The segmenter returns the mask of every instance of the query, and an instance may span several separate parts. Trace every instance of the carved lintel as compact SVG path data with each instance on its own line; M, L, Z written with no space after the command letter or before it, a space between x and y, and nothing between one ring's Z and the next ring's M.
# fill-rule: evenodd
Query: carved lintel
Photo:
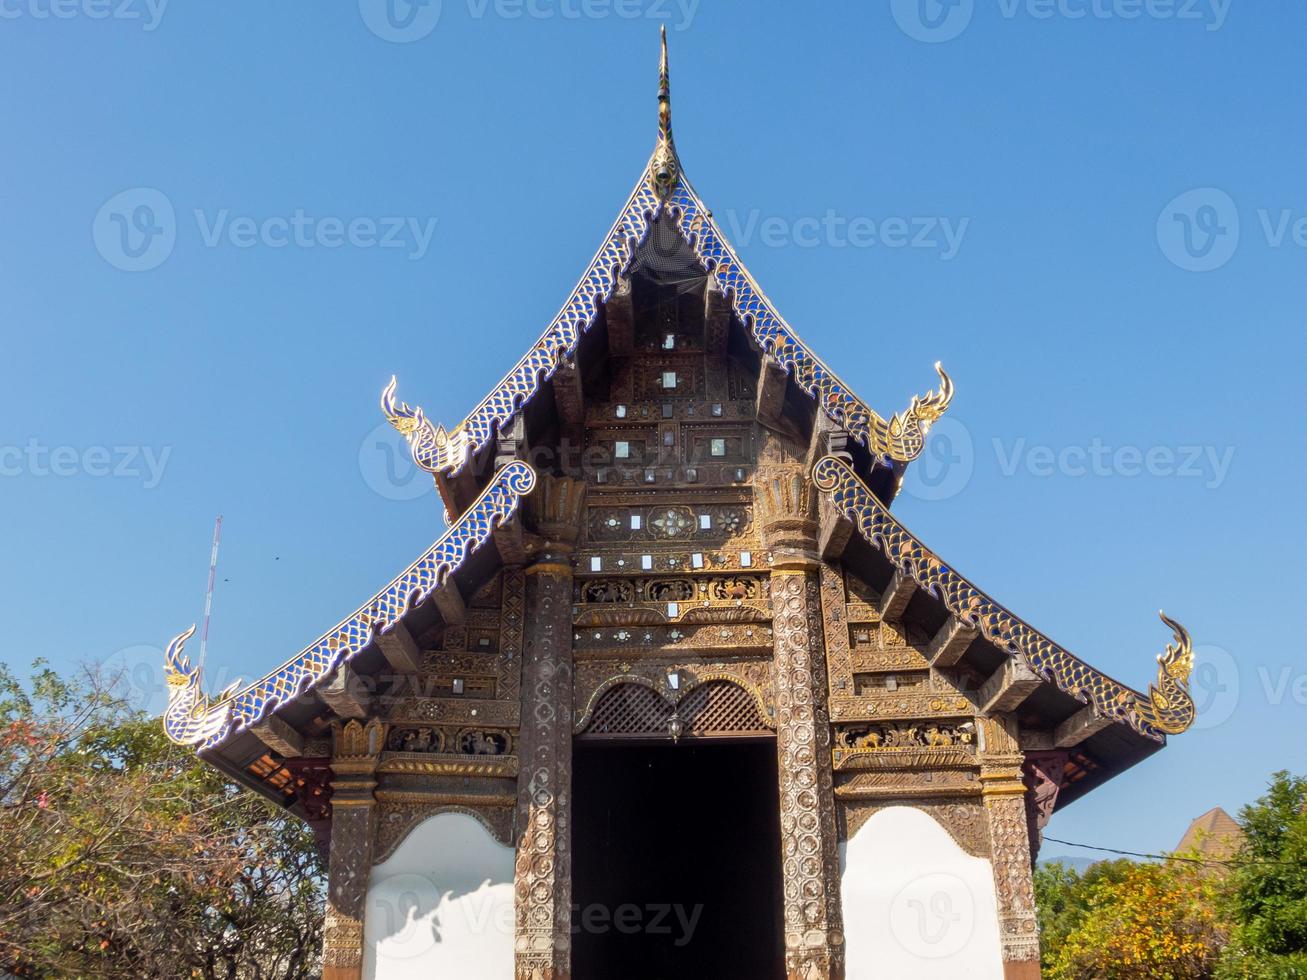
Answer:
M756 399L755 412L760 422L772 426L779 420L784 404L788 373L782 365L766 354L761 361L756 388Z
M335 713L345 718L367 718L370 712L371 693L367 682L361 677L347 664L341 664L327 682L319 688L316 693Z
M431 600L438 610L444 622L449 625L463 625L466 621L466 607L462 596L455 582L451 580L447 581L431 593Z
M1113 719L1101 713L1092 706L1087 706L1060 723L1054 731L1052 739L1053 747L1061 749L1074 747L1113 724Z
M605 306L609 348L611 354L615 356L630 356L634 350L634 321L632 299L632 287L629 278L622 278L617 281Z
M287 723L274 714L270 714L257 724L250 726L249 731L253 734L267 747L285 758L294 758L303 754L304 737Z
M878 610L881 619L896 622L900 620L918 587L915 579L897 569L879 599Z
M980 710L986 714L1013 711L1041 686L1043 681L1024 661L1016 657L1008 657L980 688L977 699Z
M420 672L422 660L421 652L412 635L403 622L397 622L392 628L377 635L376 642L391 669L402 674L414 674Z
M932 667L941 668L952 667L960 661L973 641L979 636L979 631L963 622L952 614L931 640L927 652L927 657Z
M854 532L854 526L841 509L824 495L819 500L818 510L819 518L818 541L818 552L825 561L836 561L841 557Z

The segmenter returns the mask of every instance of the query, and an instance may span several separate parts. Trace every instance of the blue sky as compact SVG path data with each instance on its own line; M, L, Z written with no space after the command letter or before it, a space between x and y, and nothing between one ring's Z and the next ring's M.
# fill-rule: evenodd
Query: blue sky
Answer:
M1307 238L1300 44L1307 8L1220 0L1003 0L827 4L466 0L388 11L372 1L196 4L153 0L2 0L1 11L0 289L4 346L0 450L0 585L8 628L0 659L124 662L157 701L159 646L201 615L213 518L226 518L208 666L213 685L267 671L365 599L442 530L439 501L408 474L390 473L376 396L393 372L404 396L451 425L465 415L553 315L614 217L654 144L658 22L670 27L677 144L692 180L782 312L871 405L888 415L934 383L931 363L942 358L959 388L953 409L897 506L900 516L937 551L1020 614L1100 668L1137 687L1147 684L1168 634L1155 617L1159 606L1189 625L1201 649L1197 694L1209 711L1196 730L1056 817L1052 836L1141 851L1173 846L1193 815L1251 800L1277 767L1300 771L1307 668L1292 619L1292 575L1270 559L1303 551L1301 422L1297 415Z

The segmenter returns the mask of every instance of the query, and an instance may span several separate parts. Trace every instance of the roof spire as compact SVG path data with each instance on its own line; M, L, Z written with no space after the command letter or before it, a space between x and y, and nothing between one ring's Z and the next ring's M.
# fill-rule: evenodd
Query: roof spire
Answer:
M662 197L669 196L677 181L679 174L679 163L674 144L671 121L670 77L666 26L661 25L661 56L658 100L659 104L659 132L658 143L651 165L651 178L655 191Z

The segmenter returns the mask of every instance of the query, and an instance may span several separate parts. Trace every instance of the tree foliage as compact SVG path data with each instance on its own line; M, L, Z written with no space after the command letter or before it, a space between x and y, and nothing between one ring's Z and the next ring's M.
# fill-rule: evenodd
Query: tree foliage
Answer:
M1121 860L1094 864L1083 875L1056 864L1036 870L1037 894L1041 900L1045 976L1051 980L1131 980L1149 978L1160 980L1186 980L1211 976L1225 942L1227 928L1218 908L1220 880L1200 865L1182 862L1143 863Z
M1228 905L1232 919L1237 923L1222 966L1221 977L1272 980L1307 977L1307 780L1281 771L1273 776L1268 793L1242 810L1239 818L1246 837L1230 882Z
M37 662L26 685L0 664L0 971L23 977L95 976L100 977L304 978L315 976L321 938L322 874L311 833L301 822L253 794L235 789L189 750L168 744L158 721L130 711L93 670L70 681Z

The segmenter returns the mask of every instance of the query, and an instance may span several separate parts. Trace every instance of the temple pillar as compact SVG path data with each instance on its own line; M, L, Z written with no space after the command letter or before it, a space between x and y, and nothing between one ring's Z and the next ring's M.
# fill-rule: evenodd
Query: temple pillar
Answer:
M571 927L571 842L570 838L572 705L572 552L581 521L584 484L567 478L544 478L528 503L528 515L541 542L526 570L525 616L526 630L522 680L523 708L520 735L515 886L515 969L518 980L566 980L570 975Z
M776 722L781 820L783 910L786 972L789 980L824 980L844 977L844 940L840 902L838 839L831 766L831 733L827 703L821 600L816 553L816 526L814 493L801 465L772 465L760 471L754 487L763 540L772 554L771 592L773 617Z
M376 768L385 739L385 724L375 719L366 725L356 720L335 728L333 735L330 857L328 871L328 890L324 927L322 980L361 980L363 961L363 921L372 856L376 803L374 795Z
M1028 825L1026 785L1023 779L1023 755L1016 740L999 719L981 719L981 784L991 846L991 859L997 902L1004 973L1005 980L1037 980L1041 976L1039 935L1033 883L1032 847Z

